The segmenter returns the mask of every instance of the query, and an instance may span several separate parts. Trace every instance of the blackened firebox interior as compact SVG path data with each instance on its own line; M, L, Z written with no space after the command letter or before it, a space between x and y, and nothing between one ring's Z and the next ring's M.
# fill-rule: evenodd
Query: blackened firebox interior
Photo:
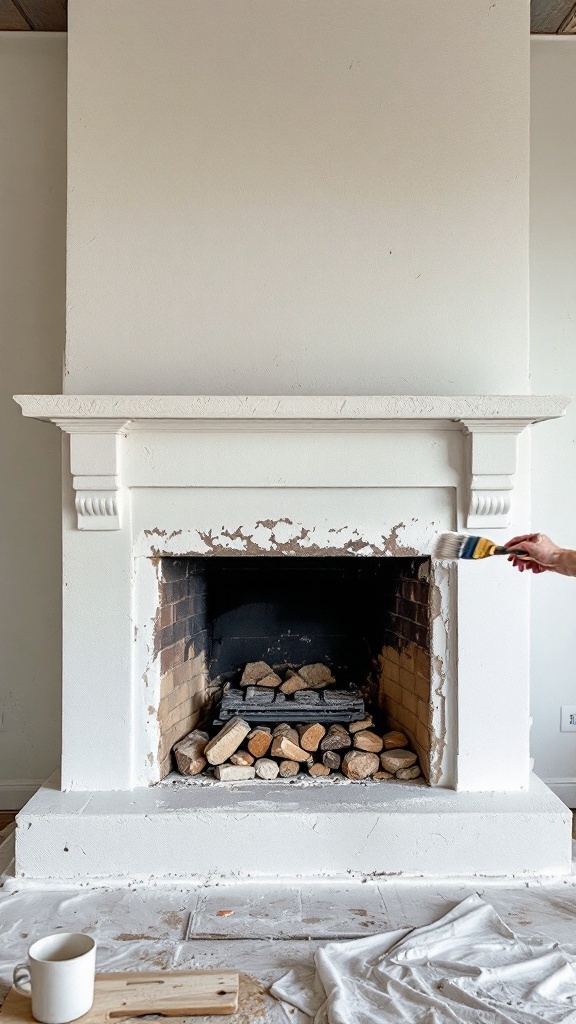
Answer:
M339 686L351 683L364 687L387 638L400 576L410 567L412 575L419 560L406 558L294 557L221 557L204 560L210 651L210 677L234 681L246 662L263 660L273 667L321 662L332 668Z

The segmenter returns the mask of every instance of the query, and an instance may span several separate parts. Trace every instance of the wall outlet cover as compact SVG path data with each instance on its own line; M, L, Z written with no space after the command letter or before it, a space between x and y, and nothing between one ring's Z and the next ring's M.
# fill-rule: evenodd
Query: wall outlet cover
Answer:
M561 706L561 721L560 730L563 732L576 732L576 705L570 705L568 706Z

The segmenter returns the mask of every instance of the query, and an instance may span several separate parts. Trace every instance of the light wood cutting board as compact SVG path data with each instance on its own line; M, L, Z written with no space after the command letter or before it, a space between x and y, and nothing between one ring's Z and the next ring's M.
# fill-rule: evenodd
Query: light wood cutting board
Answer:
M96 975L95 996L92 1009L79 1020L86 1024L109 1024L109 1022L152 1014L159 1014L171 1017L185 1017L205 1015L230 1015L238 1010L239 976L236 971L211 971L110 973ZM31 1001L12 988L8 994L0 1011L0 1024L32 1024Z

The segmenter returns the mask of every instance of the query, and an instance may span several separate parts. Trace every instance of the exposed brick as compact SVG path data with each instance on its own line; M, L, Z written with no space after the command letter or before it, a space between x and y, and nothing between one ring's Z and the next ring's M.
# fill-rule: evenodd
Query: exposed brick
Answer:
M428 605L419 605L414 605L415 616L415 621L419 624L425 627L428 627L429 621L429 610Z
M428 728L430 721L430 703L419 699L416 712L418 720Z
M161 629L172 624L174 620L175 610L176 605L170 604L162 604L159 610L158 623L159 628Z
M413 599L419 603L424 604L428 604L429 600L429 583L424 580L416 580L414 586L414 592Z
M183 621L191 616L194 612L194 602L192 597L188 596L174 604L174 621Z
M416 652L416 671L424 676L429 677L430 673L430 657L428 652L419 648Z
M415 681L415 692L420 699L429 703L430 697L430 679L416 674Z
M172 646L175 641L174 634L174 625L170 624L161 629L158 638L158 650L164 650Z
M182 640L172 646L161 651L160 656L160 670L162 675L184 661L184 641Z
M402 696L402 702L403 706L413 713L416 717L418 712L418 699L414 694L407 690L404 690Z
M387 662L392 663L399 664L400 660L400 655L397 649L391 646L385 646L382 653L384 658Z
M403 669L414 673L415 665L415 653L412 647L407 647L401 652L400 659L400 667Z
M170 670L170 671L161 676L160 685L160 700L161 700L174 690L175 686L174 670Z
M161 563L162 569L162 577L164 582L171 582L186 579L188 575L188 559L167 558L163 558Z
M398 664L387 660L385 660L383 664L383 674L386 679L396 682L399 682L400 674L400 669Z
M173 643L189 638L190 634L188 623L189 619L183 619L185 620L176 621L171 628L173 632Z
M406 689L412 693L414 693L415 689L416 677L413 672L402 668L399 669L399 682L403 689Z
M173 758L170 752L160 763L160 779L163 779L174 769Z
M416 730L417 720L415 714L404 707L400 707L398 710L398 717L405 731L409 734L410 738L416 735Z
M163 603L167 603L178 602L188 596L189 581L186 579L181 579L173 582L168 582L164 583L162 588L163 594Z
M381 693L395 700L399 703L401 702L402 693L402 689L399 684L392 681L391 680L381 679Z
M419 720L416 725L416 738L421 747L429 753L430 743L430 738L428 730Z

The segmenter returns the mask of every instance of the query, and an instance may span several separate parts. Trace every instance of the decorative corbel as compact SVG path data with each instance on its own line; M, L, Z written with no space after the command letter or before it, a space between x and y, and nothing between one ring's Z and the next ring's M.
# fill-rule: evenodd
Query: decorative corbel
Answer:
M122 519L125 496L121 481L120 467L122 434L127 421L109 421L97 423L57 420L58 426L70 435L70 458L78 529L85 531L113 531L122 529Z
M524 420L479 420L464 420L460 420L468 435L469 473L469 486L470 490L466 526L470 530L481 529L507 528L511 522L511 511L517 465L517 437L527 425Z

